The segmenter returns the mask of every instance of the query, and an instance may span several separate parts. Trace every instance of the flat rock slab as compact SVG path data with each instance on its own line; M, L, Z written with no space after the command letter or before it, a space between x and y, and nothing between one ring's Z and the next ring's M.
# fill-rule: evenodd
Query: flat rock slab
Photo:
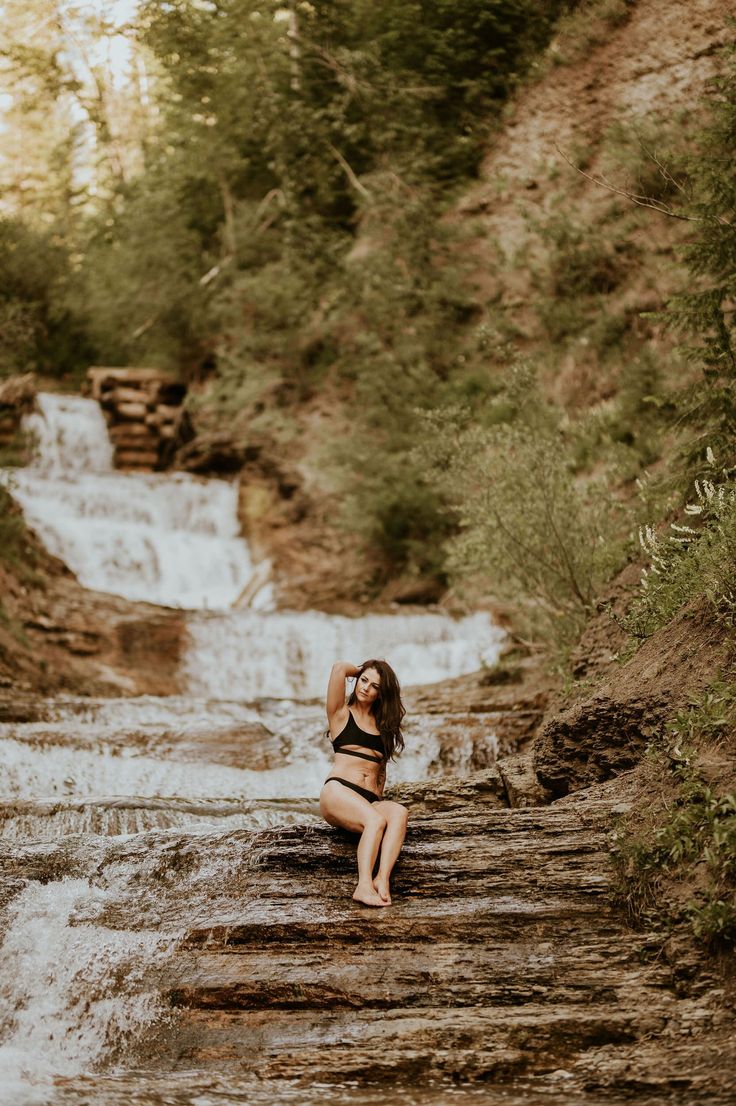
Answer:
M522 1079L548 1080L548 1092L562 1069L570 1094L638 1085L666 1095L668 1101L717 1101L735 1082L725 1067L705 1077L703 1059L718 1016L700 999L678 997L668 965L643 956L644 939L629 930L610 901L611 877L607 848L613 798L562 803L533 810L508 810L467 799L433 814L421 796L396 876L393 906L382 910L365 909L349 900L354 878L354 843L349 836L317 827L274 830L251 839L251 857L234 875L227 904L215 896L204 917L201 902L169 903L169 919L188 907L192 924L161 980L174 1012L173 1030L158 1040L156 1064L181 1072L191 1069L312 1085L357 1081L362 1088L374 1081L405 1087L428 1085L429 1080L488 1081L514 1088ZM683 1040L691 1056L686 1065L670 1080ZM701 1053L691 1035L705 1032Z
M403 797L412 808L409 835L394 880L394 905L376 911L354 903L355 838L321 825L298 825L260 831L144 833L115 839L80 835L45 843L0 844L1 902L11 902L30 882L92 877L102 893L93 915L81 913L72 924L146 934L169 949L149 970L146 985L160 995L166 1012L119 1076L102 1075L93 1088L80 1077L57 1083L59 1103L248 1102L340 1102L349 1086L357 1103L369 1102L374 1087L408 1102L444 1105L451 1087L488 1088L491 1102L513 1104L607 1102L730 1103L736 1090L736 1052L731 1011L707 981L689 992L664 958L647 956L647 935L633 934L612 902L608 848L613 816L627 801L623 779L543 807L510 810L500 804L500 775L488 769L472 777L404 787Z

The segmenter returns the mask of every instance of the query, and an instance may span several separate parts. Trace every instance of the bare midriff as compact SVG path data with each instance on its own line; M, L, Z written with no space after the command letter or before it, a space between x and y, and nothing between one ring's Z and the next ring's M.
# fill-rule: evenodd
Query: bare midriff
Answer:
M340 776L378 795L380 779L383 767L383 761L377 757L374 764L343 753L339 751L334 754L333 766L329 775ZM370 756L370 750L357 746L343 746Z

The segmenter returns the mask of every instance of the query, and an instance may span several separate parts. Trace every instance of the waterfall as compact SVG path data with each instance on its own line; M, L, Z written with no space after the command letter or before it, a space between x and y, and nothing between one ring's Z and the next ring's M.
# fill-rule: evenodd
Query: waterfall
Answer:
M66 562L85 586L129 598L211 613L189 616L190 645L183 666L193 695L246 700L257 697L306 698L322 695L330 661L344 656L357 662L370 656L388 657L404 684L424 684L455 676L495 662L503 636L485 613L458 620L439 614L345 617L290 612L264 613L273 600L268 585L257 591L250 611L229 610L255 573L247 544L239 535L236 483L177 474L123 474L112 471L112 452L100 406L88 398L39 395L40 413L29 417L26 425L37 441L36 457L30 468L13 473L13 489L28 519L51 552Z
M422 685L453 677L496 662L504 635L483 612L455 620L443 614L366 615L355 619L312 612L277 612L264 617L257 612L236 611L224 616L192 615L189 620L190 645L184 662L188 686L194 695L248 699L261 696L306 699L323 695L330 662L344 657L357 663L372 657L387 657L403 685Z
M183 896L205 923L213 916L241 920L245 903L232 897L232 873L259 862L259 840L274 827L308 826L320 819L317 797L332 762L322 698L332 661L386 657L404 685L427 684L495 663L504 636L484 612L456 619L440 612L353 617L271 610L269 589L258 589L253 610L231 609L254 575L254 565L237 523L237 484L179 474L124 474L113 471L111 449L100 407L89 399L40 395L40 413L26 421L38 447L33 465L4 475L26 516L50 551L67 562L85 586L125 597L184 608L189 639L181 666L186 695L97 700L64 696L35 705L32 722L0 722L0 846L26 876L0 888L9 894L0 959L0 1075L6 1102L21 1105L51 1102L54 1079L110 1070L167 1015L154 983L196 913L171 926L166 919ZM389 768L390 784L423 779L488 763L495 757L494 715L452 716L439 709L407 716L405 755Z
M37 443L34 464L13 474L12 487L30 525L34 527L51 553L65 561L84 586L133 599L189 609L228 609L253 576L254 568L246 542L240 537L237 516L237 484L218 480L206 480L187 475L127 474L112 471L112 453L104 419L95 400L43 394L39 396L40 413L28 417L25 425ZM255 605L269 605L268 588L257 594Z
M22 1105L48 1103L49 1081L56 1076L75 1073L96 1059L114 1038L118 1051L135 1042L163 1012L157 992L146 987L146 976L168 948L170 940L154 934L112 929L96 923L106 906L107 891L79 878L32 885L21 892L10 908L5 938L0 949L0 1023L5 1029L0 1047L0 1081L3 1087L3 1103Z
M29 415L24 420L24 429L35 442L33 471L46 476L67 477L89 473L106 474L113 472L113 448L108 435L106 423L100 405L83 397L46 394L42 393L37 398L39 411Z

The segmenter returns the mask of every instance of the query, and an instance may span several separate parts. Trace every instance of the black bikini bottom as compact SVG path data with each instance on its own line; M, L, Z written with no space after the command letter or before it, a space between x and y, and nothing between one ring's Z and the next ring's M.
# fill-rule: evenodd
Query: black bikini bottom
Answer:
M332 781L338 782L361 796L370 803L381 801L380 797L372 792L350 781L337 777L329 777L324 783Z

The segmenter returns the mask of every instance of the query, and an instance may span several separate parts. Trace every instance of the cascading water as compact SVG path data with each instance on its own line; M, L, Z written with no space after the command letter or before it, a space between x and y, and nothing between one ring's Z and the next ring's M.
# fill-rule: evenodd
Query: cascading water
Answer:
M227 609L239 596L255 571L245 542L238 536L236 484L200 479L183 474L172 476L114 473L106 425L98 404L90 399L39 395L40 413L27 417L26 428L38 442L36 459L28 469L15 472L12 487L30 524L35 528L51 552L66 562L85 586L129 598L190 609ZM268 589L262 589L255 604L268 605Z
M19 894L10 908L0 958L0 1023L4 1029L0 1052L0 1080L4 1103L46 1102L44 1083L59 1074L73 1074L96 1059L113 1038L118 1051L135 1042L163 1013L158 993L146 983L146 976L171 945L171 938L148 933L134 934L95 924L111 892L82 879L65 879L44 884L32 884Z
M456 620L440 613L352 618L272 610L269 588L258 590L253 610L230 609L254 573L251 556L237 529L237 485L179 475L126 475L114 472L105 424L97 403L81 398L40 396L40 411L28 424L39 446L35 463L9 477L14 496L49 549L68 563L84 585L125 597L184 608L190 642L182 663L187 695L120 700L60 699L43 704L42 721L1 724L0 849L42 874L8 891L0 965L7 968L0 992L0 1077L9 1103L51 1102L50 1079L120 1064L120 1043L133 1045L161 1016L153 978L184 930L166 922L172 880L192 868L190 892L206 919L215 892L221 914L239 916L248 904L230 904L228 872L248 861L253 841L270 827L313 822L319 817L316 799L330 762L321 697L332 660L388 656L404 685L431 683L494 663L503 637L484 613ZM460 734L451 719L439 712L409 717L406 753L390 771L391 783L420 779L494 759L493 720L478 718Z
M496 660L501 638L484 613L455 620L440 614L402 615L367 615L356 619L318 613L279 612L264 616L252 611L235 611L226 616L197 615L189 618L190 647L185 660L186 683L193 693L220 698L235 695L247 699L263 696L274 697L316 698L325 690L327 659L388 657L404 685L423 685L475 670Z

